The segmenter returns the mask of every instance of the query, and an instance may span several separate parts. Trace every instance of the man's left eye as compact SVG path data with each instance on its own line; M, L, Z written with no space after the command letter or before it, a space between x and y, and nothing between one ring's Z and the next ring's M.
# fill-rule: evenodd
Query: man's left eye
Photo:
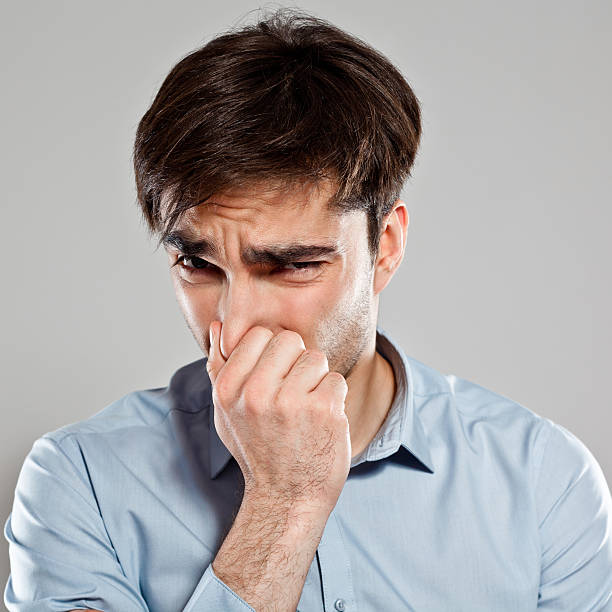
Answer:
M304 270L309 268L314 269L319 268L323 262L291 262L285 266L285 268L288 266L305 266L303 267L298 267L297 270Z

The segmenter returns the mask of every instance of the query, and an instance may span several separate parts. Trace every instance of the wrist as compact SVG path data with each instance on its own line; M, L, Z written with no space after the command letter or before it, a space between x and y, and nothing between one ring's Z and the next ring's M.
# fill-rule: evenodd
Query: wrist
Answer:
M279 533L290 531L296 534L322 531L332 510L325 505L316 501L295 499L289 500L271 496L257 491L252 491L244 494L239 512L251 520L255 519L257 523Z

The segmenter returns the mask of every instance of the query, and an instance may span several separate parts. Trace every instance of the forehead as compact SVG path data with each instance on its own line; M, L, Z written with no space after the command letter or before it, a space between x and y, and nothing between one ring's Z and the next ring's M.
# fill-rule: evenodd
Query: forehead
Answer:
M186 223L196 225L206 220L210 221L215 217L240 220L253 224L260 222L264 223L287 222L293 219L312 222L321 221L329 223L337 217L339 211L329 208L328 202L333 193L330 185L326 184L313 185L305 183L283 188L261 183L244 187L228 189L212 195L198 205L185 211L183 218Z
M329 204L334 192L334 185L329 181L321 181L318 183L304 182L286 187L277 186L266 183L252 183L245 187L238 187L213 194L198 205L188 209L180 217L175 226L177 230L184 229L189 230L191 234L230 230L234 227L243 235L281 238L290 235L294 237L307 237L312 235L341 237L346 231L353 232L359 224L354 217L365 216L364 212L358 211L361 215L345 211L335 206Z
M224 259L225 242L229 240L235 245L234 238L238 236L243 261L248 264L279 264L299 258L334 257L355 249L361 241L365 241L365 214L361 211L351 213L327 206L332 193L329 185L315 187L307 186L297 189L274 189L264 186L252 186L246 189L236 189L213 195L198 205L185 211L165 241L164 245L188 255Z

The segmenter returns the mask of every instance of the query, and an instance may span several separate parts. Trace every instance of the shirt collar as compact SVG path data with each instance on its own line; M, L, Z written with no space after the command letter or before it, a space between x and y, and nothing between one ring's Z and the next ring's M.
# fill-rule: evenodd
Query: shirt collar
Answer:
M376 350L388 360L393 368L396 380L396 393L390 409L382 426L366 449L352 460L351 467L363 462L380 460L397 452L401 446L422 464L429 472L434 473L434 467L422 422L415 409L413 374L410 361L397 342L393 340L388 332L377 326L376 333ZM210 477L215 479L233 457L219 437L214 426L214 409L211 397L209 403L209 453Z

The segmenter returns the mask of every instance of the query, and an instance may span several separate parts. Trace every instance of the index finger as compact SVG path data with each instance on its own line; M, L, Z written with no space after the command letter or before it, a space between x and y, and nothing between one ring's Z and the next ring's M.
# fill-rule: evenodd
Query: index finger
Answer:
M220 339L221 323L215 320L211 322L209 329L209 345L208 358L206 364L206 368L212 383L214 384L219 371L226 362L220 350Z

